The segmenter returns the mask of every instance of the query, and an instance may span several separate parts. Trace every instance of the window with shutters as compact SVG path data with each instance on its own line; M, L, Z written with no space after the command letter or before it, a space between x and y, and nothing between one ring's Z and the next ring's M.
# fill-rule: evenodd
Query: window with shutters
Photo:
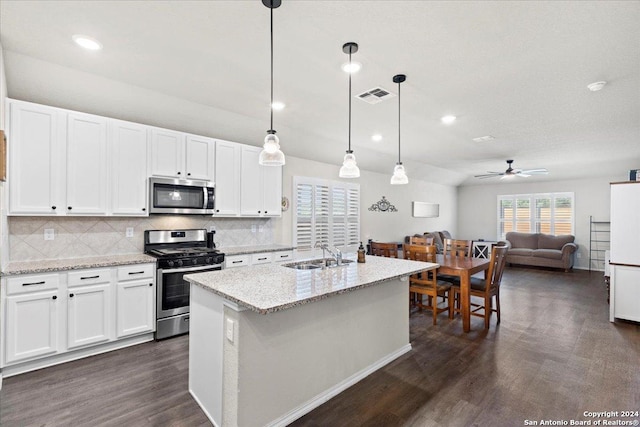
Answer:
M348 183L303 177L294 177L293 226L294 245L300 250L312 250L316 243L326 243L343 251L349 251L356 250L360 241L360 191L359 184Z
M497 219L498 227L497 233L499 241L504 239L508 231L532 232L556 235L574 234L574 193L541 193L537 194L511 195L498 195L498 215Z

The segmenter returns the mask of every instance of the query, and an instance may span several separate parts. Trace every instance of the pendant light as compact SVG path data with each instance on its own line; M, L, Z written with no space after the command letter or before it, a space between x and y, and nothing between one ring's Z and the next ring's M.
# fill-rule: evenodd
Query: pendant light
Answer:
M398 74L393 77L393 82L398 84L398 162L394 168L394 172L389 184L396 185L408 184L408 178L405 170L403 165L401 161L400 146L401 143L400 138L400 113L401 107L400 102L401 98L400 87L401 83L406 80L406 75Z
M280 149L279 140L273 127L273 10L281 5L281 0L262 0L263 4L270 9L270 22L271 30L270 34L271 38L271 80L271 92L270 115L270 128L267 132L267 136L265 137L263 149L260 153L259 158L259 164L266 166L281 166L285 164L285 157L283 153Z
M348 72L349 76L349 100L348 139L348 149L344 158L342 167L340 168L339 175L340 178L356 178L360 177L360 171L357 165L356 159L351 148L351 101L352 97L351 90L351 76L352 72ZM343 52L349 54L349 68L351 68L351 54L358 52L358 43L350 42L343 45Z

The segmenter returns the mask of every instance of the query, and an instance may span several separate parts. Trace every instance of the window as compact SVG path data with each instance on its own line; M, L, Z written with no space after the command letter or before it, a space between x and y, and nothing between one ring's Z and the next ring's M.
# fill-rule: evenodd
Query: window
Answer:
M497 234L499 240L503 240L508 232L512 231L525 232L532 232L556 235L563 235L574 234L574 193L542 193L538 194L510 195L498 195L498 215L497 219L498 227Z
M300 250L312 250L317 242L326 243L343 251L357 250L360 240L360 189L359 184L346 183L305 177L294 177L293 186L295 194L293 204L294 219L293 226L294 245Z

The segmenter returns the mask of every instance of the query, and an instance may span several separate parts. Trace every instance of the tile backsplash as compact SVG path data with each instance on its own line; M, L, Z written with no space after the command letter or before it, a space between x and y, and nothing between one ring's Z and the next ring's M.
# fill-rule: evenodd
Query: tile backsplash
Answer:
M144 218L94 217L9 217L9 261L21 261L55 259L135 253L143 252L145 230L156 229L176 229L203 228L209 230L209 226L215 226L216 231L215 242L222 249L231 246L266 245L275 243L272 219L250 218L217 218L193 216L152 215ZM44 240L44 229L54 229L54 240ZM126 228L133 228L133 237L126 237Z

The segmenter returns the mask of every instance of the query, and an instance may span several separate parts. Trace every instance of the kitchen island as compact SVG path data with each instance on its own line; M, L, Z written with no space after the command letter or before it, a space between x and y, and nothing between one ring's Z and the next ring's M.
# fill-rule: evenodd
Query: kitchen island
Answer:
M407 276L417 272L437 268L437 264L368 256L364 264L353 263L339 267L311 270L298 270L279 264L260 265L184 276L191 284L191 309L189 347L189 391L215 426L245 426L286 425L410 350Z

